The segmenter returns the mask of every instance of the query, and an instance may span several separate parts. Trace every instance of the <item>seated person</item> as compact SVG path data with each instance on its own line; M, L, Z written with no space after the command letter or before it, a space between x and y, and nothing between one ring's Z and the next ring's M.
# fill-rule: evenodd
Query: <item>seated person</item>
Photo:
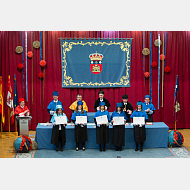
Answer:
M83 103L83 109L87 112L88 112L88 108L85 101L83 100L82 99L82 95L78 94L77 95L77 100L71 104L69 108L72 110L73 113L76 109L78 100L79 101L82 101Z
M47 108L47 110L50 115L50 121L51 123L51 119L54 114L55 112L56 114L56 107L57 105L61 105L62 106L62 110L64 110L62 103L62 101L61 103L58 99L59 93L56 91L54 91L53 94L53 98L54 100L50 102Z

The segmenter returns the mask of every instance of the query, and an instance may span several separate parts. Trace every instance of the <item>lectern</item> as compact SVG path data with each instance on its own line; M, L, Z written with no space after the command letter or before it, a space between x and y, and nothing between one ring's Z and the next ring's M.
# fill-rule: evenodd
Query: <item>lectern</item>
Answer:
M19 125L20 137L22 135L29 136L29 130L28 121L31 120L32 117L30 116L18 116L16 117L19 123Z

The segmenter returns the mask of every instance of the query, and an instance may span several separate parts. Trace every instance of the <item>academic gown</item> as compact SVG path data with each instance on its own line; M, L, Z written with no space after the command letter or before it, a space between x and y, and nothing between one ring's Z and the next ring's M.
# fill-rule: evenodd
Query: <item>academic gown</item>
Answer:
M125 125L114 125L114 124L113 122L113 127L112 142L113 145L116 146L120 147L125 146ZM119 113L119 112L114 111L112 114L111 119L112 121L114 117L125 117L123 118L127 121L128 118L127 117L126 113L124 111Z
M152 114L148 114L147 112L148 119L144 121L149 122L153 122L153 114L154 114L156 109L155 108L153 104L149 102L147 105L145 101L143 104L143 109L144 111L148 109L148 108L154 112Z
M58 100L56 103L54 100L50 102L47 108L47 110L50 115L50 121L51 123L51 119L53 115L50 114L50 111L56 111L56 107L57 105L61 105L62 106L62 110L64 110L63 106L61 101Z
M129 115L127 112L128 109L132 111L133 113L133 106L128 102L127 101L127 106L126 104L125 106L123 102L121 102L123 105L123 109L124 108L127 110L125 112L128 118L129 119L125 122L130 123L131 123L130 113Z
M140 125L135 125L133 126L134 128L134 139L137 144L141 144L142 143L146 140L146 136L145 125L144 125L141 127L138 126ZM141 112L143 111L139 111L135 110L130 117L132 118L135 117L145 117L145 120L149 118L148 117L145 111Z
M94 106L94 110L97 111L97 107L99 107L100 99L99 97L95 102ZM103 103L104 101L107 107L107 111L111 105L110 105L109 101L105 98L103 98Z
M66 141L65 125L63 124L61 124L61 130L59 130L59 125L53 125L52 131L51 142L53 144L57 146L59 145L59 141L61 142L61 146L65 145ZM51 122L54 123L55 123L55 117L56 117L61 116L66 116L63 112L63 115L59 115L57 116L57 115L55 112L51 119ZM68 119L67 117L67 121L68 123Z
M96 118L97 117L105 115L107 115L108 122L112 121L111 120L109 113L107 110L102 112L98 110L95 114L94 117L94 121L96 125L96 143L99 144L105 144L109 143L109 125L103 125L105 124L99 125L97 125Z
M80 143L87 141L88 141L87 130L87 126L86 124L84 125L75 124L75 128L74 132L75 136L75 142ZM71 119L74 124L76 120L76 116L87 116L87 123L89 120L87 114L87 113L84 109L84 113L82 115L81 110L80 112L79 110L77 114L76 111L73 113Z

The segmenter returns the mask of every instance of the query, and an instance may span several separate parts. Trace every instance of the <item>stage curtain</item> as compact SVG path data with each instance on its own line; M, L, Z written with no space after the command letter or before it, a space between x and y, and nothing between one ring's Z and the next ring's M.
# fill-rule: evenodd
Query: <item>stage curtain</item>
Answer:
M94 113L94 103L98 96L98 92L100 88L92 89L86 89L82 88L78 89L65 89L61 87L62 70L61 65L61 58L60 37L75 38L85 38L118 38L133 38L131 54L131 87L127 88L101 88L105 92L105 96L109 101L111 105L109 111L114 111L115 109L116 103L122 101L122 95L126 93L129 97L129 101L136 109L136 102L139 100L144 101L144 96L149 93L149 79L146 79L144 84L143 61L143 57L142 53L143 45L143 31L57 31L45 31L45 60L47 63L45 70L44 104L43 106L43 82L38 77L38 73L42 71L42 69L39 64L40 60L40 49L33 49L33 89L34 105L32 105L32 60L28 58L27 61L28 73L28 102L25 103L29 108L31 112L32 118L30 129L35 130L38 123L41 123L49 121L49 115L47 111L47 107L50 101L52 101L52 94L54 90L59 91L59 100L62 101L64 107L64 111L70 120L72 112L69 107L72 102L76 100L76 96L78 93L82 95L87 104L89 111ZM165 74L164 85L164 108L161 107L161 77L160 80L160 105L158 111L158 68L153 68L152 73L152 101L156 109L156 111L153 117L155 122L165 122L171 129L174 128L173 104L174 98L174 89L176 80L176 76L178 73L179 79L180 108L179 119L177 124L177 128L190 128L190 121L189 116L190 112L188 106L190 102L189 98L190 92L189 88L190 84L190 79L189 75L190 71L189 60L190 32L184 31L167 31L167 45L166 60L165 64L171 68L170 74ZM17 65L22 62L22 54L15 54L15 48L22 45L21 40L21 31L0 31L0 74L3 78L4 87L5 111L6 123L3 131L8 131L8 107L6 104L6 99L8 87L7 81L10 74L11 78L12 90L14 91L14 74L16 74L17 82L18 97L24 97L23 90L23 71L17 70ZM154 42L158 37L159 33L162 41L162 35L165 31L152 31L152 61L158 62L158 47L154 46ZM27 31L27 50L32 51L31 31ZM40 41L40 31L33 31L33 41L37 40ZM149 32L145 31L145 46L149 49ZM145 56L145 71L149 71L149 56ZM11 126L11 131L14 131L14 125ZM24 32L23 33L23 42L25 41ZM25 42L24 44L24 53L25 51ZM80 74L85 77L84 73ZM162 45L161 47L161 54L162 52Z

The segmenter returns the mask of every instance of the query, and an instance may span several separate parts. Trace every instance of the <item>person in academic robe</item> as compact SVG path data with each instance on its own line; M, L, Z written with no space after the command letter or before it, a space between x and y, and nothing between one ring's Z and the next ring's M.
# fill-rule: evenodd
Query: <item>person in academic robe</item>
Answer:
M112 113L111 118L111 120L113 124L113 129L112 140L112 144L116 147L116 151L120 151L122 150L122 146L125 146L125 124L118 125L114 125L114 117L124 117L124 124L128 119L126 114L123 110L123 104L121 103L117 103L116 106L116 110Z
M78 94L77 95L77 100L71 104L69 108L72 110L73 113L76 109L78 100L79 101L81 101L83 102L83 109L87 112L88 112L88 108L86 102L83 100L82 99L82 95Z
M105 102L100 102L99 105L99 110L95 113L94 117L94 121L96 126L96 143L99 144L99 148L100 152L102 151L102 147L103 147L103 151L105 151L105 143L106 145L109 141L109 123L111 120L109 113L105 108L106 105ZM106 115L108 120L108 123L104 123L99 125L96 121L96 117L102 116L105 115Z
M57 91L54 91L53 94L53 98L54 100L50 102L47 108L47 110L50 115L50 121L51 123L51 119L54 114L55 112L56 114L56 107L57 105L61 105L62 106L62 110L64 110L63 106L61 101L58 100L59 94Z
M152 104L150 100L150 96L148 95L146 95L145 98L145 102L143 104L143 110L147 113L148 117L149 118L145 121L148 122L153 122L153 114L154 114L156 109L155 108L153 104Z
M133 105L132 107L131 103L128 102L128 95L124 94L122 97L122 102L121 102L123 105L123 111L126 113L127 117L128 118L126 122L129 123L131 123L131 119L130 116L133 112Z
M83 151L85 151L85 141L88 141L87 130L87 124L81 124L83 123L76 124L76 116L87 116L87 122L89 121L88 118L87 113L84 109L83 111L83 102L78 100L76 109L72 115L71 120L74 124L75 122L75 130L74 130L76 146L76 151L80 150L79 149L79 145L81 142Z
M94 108L95 111L98 111L99 110L99 106L100 102L105 102L105 109L108 110L111 105L110 105L109 101L105 98L104 97L104 91L101 90L97 93L99 94L99 98L95 101Z
M30 112L28 108L25 104L25 102L24 98L20 98L19 100L19 104L15 109L14 115L17 116L30 116ZM17 124L18 136L20 136L20 131L19 120L15 120L17 121Z
M66 141L65 127L67 126L66 122L65 124L56 124L56 122L55 118L60 116L64 116L68 117L63 112L62 107L61 105L57 105L56 108L56 114L55 112L51 119L51 123L53 124L51 140L51 144L54 144L56 147L56 151L58 151L59 141L61 145L61 151L63 151L63 146L65 145ZM68 119L67 117L67 121L68 123Z
M136 144L136 148L135 151L138 151L138 146L140 143L140 149L141 153L143 150L143 146L145 139L146 141L146 136L145 125L137 124L132 126L134 127L134 140ZM145 111L143 111L142 104L142 102L140 101L137 102L137 107L135 111L134 111L130 117L133 119L133 117L143 117L146 119L144 120L148 119L148 117Z

